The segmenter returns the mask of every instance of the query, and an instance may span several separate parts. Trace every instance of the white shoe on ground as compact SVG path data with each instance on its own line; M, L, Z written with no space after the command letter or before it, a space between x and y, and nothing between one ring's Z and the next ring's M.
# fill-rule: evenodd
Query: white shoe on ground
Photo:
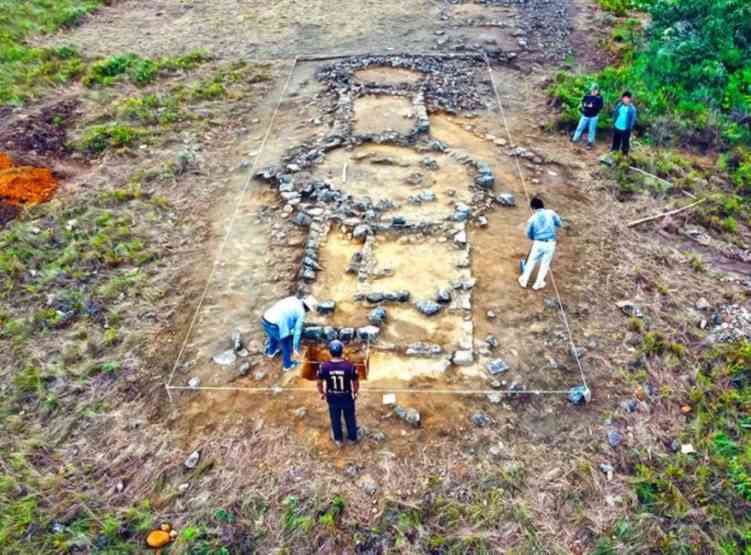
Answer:
M533 286L533 290L538 290L543 289L546 285L545 281L541 284L535 283Z
M521 276L518 278L518 282L519 284L522 288L526 288L527 287L527 283L523 281L523 276Z

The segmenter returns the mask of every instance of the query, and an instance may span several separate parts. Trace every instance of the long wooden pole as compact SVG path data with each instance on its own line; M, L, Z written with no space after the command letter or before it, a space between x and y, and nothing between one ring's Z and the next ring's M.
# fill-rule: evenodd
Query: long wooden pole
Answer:
M631 227L653 220L672 215L679 213L694 207L704 202L707 199L703 198L702 199L680 208L663 213L647 217L637 220L631 222L627 224L627 227Z

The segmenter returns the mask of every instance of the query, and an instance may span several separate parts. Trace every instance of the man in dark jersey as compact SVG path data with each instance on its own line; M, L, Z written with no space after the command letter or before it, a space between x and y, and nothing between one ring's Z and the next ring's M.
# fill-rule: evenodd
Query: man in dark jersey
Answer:
M355 443L358 436L355 413L355 402L359 389L359 384L357 371L352 363L342 358L344 347L340 341L334 340L329 343L329 349L332 359L321 364L318 374L318 390L322 399L326 399L328 403L334 442L338 447L342 445L342 431L341 418L343 414L346 424L348 441Z

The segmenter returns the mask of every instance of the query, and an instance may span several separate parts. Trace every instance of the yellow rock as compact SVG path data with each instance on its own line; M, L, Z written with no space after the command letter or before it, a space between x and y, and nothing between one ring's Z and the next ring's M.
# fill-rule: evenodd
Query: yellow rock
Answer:
M154 548L162 548L171 543L172 539L171 535L167 532L163 530L152 530L148 535L146 541L148 546Z

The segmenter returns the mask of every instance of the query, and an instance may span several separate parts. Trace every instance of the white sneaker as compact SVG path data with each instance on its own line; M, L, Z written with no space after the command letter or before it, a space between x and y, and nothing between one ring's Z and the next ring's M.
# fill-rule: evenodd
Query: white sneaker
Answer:
M523 280L523 276L521 276L518 278L518 282L519 284L522 288L526 288L527 287L527 283L524 281Z
M533 286L533 290L538 290L543 289L546 285L545 281L541 284L535 283Z

